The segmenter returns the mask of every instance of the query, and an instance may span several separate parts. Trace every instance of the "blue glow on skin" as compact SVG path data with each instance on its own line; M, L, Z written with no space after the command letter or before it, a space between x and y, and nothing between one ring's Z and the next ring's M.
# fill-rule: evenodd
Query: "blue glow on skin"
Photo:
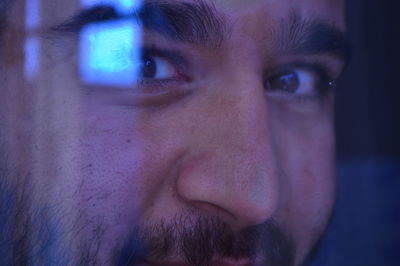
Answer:
M24 55L25 55L24 66L25 75L28 80L32 80L36 75L38 71L39 63L39 57L40 43L38 38L36 37L31 37L26 39L24 50L25 48Z
M25 24L27 30L32 30L36 29L39 25L40 21L40 1L38 0L27 0L26 3L26 17Z
M87 26L82 30L80 38L80 70L81 78L85 83L118 86L132 86L137 79L138 69L140 65L140 52L139 47L141 34L139 25L132 20L124 20L122 21L108 22L91 24Z
M142 1L140 0L83 0L81 1L83 6L89 8L98 5L109 5L113 6L116 10L122 14L130 13L134 8L138 8Z

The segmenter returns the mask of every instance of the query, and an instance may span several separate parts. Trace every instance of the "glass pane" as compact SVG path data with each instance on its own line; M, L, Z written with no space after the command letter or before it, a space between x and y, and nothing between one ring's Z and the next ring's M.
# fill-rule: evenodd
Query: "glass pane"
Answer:
M2 0L0 6L0 265L120 265L159 266L163 265L270 266L338 265L391 266L390 262L370 264L381 260L381 255L365 257L362 263L338 245L351 248L368 242L365 235L371 236L373 243L384 243L380 234L371 234L369 227L381 226L374 198L388 199L374 189L385 182L383 191L394 194L397 161L359 161L342 156L360 146L369 150L368 141L381 126L369 131L357 126L367 122L363 115L371 110L358 108L374 100L356 89L375 86L381 83L368 72L354 72L353 65L341 80L353 50L348 40L361 33L353 30L361 8L346 16L355 3L325 0L201 0ZM354 239L344 241L349 234L346 225L358 232ZM368 77L355 87L354 73ZM372 244L357 252L373 255ZM346 93L352 94L350 108L344 100ZM344 122L357 117L351 130ZM371 63L359 63L358 69L365 70ZM335 132L335 97L336 101L338 128ZM336 178L336 157L339 162L339 174ZM332 220L335 203L338 215ZM370 44L360 37L365 49ZM397 237L391 237L390 249ZM375 171L374 164L383 172Z

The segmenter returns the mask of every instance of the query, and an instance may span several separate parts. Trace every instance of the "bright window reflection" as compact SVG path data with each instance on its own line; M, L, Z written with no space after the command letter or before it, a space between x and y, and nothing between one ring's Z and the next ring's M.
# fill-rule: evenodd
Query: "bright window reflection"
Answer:
M26 0L25 15L26 39L24 45L24 57L25 55L24 64L24 69L25 77L29 80L33 80L38 73L40 57L40 42L37 36L35 36L34 32L39 26L40 22L40 18L41 0Z
M40 43L38 38L36 37L31 37L25 40L25 75L28 80L29 80L33 79L36 75L38 71L39 65L39 57Z
M140 40L140 32L138 24L132 20L124 20L120 21L96 23L87 26L81 31L80 50L80 64L81 78L87 83L120 86L129 86L136 81L138 71L140 52L138 48Z
M108 5L112 6L118 11L123 14L130 13L133 9L138 7L141 2L140 0L82 0L82 5L85 7L90 7L98 5Z
M26 22L25 20L27 30L33 30L37 28L40 22L40 0L26 0Z

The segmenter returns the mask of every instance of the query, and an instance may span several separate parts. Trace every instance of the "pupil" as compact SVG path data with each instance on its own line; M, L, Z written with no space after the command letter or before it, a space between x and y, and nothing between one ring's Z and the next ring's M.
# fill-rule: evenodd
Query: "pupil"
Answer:
M299 83L299 79L296 73L292 72L284 74L282 74L277 76L270 79L269 83L270 89L275 90L281 90L289 92L294 92L298 89Z
M145 78L154 78L154 77L156 73L156 65L154 59L148 57L143 59L144 63L142 67L142 76Z

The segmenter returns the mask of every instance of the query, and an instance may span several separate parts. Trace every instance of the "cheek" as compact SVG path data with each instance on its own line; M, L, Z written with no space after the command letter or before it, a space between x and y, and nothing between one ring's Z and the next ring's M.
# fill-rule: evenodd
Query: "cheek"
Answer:
M326 226L333 206L335 195L335 150L333 129L331 112L332 108L327 106L327 109L301 114L293 112L280 112L273 124L275 149L282 172L281 185L282 206L279 214L280 218L290 229L299 245L300 253L312 246L316 239L322 232Z
M335 198L335 183L334 152L332 147L327 147L327 143L309 143L308 148L302 149L304 153L303 158L298 158L298 161L293 161L288 163L287 172L289 182L287 190L290 197L285 207L287 211L284 215L289 227L297 243L298 249L298 258L303 258L310 250L321 236L327 226L330 219ZM313 144L315 148L310 148Z
M173 175L173 169L179 157L179 145L163 134L162 129L153 127L151 121L134 111L116 106L101 106L97 105L94 109L85 111L87 120L82 123L85 129L82 138L82 144L79 150L83 153L81 157L82 170L81 177L82 188L80 192L81 206L89 216L103 215L111 223L131 231L133 225L139 223L151 216L156 203Z
M104 212L104 209L111 211L109 215L123 212L123 216L138 216L146 199L145 195L151 194L152 187L157 185L155 180L152 177L159 166L155 165L151 166L149 161L145 154L153 152L152 146L146 145L145 141L137 141L140 139L134 127L134 116L128 117L117 111L112 108L108 108L97 106L93 112L89 110L87 114L88 120L82 123L85 129L82 137L80 150L81 152L82 169L81 177L84 184L82 193L83 197L88 197L93 201L99 201L88 203L83 198L82 202L89 205L91 209L96 208L96 211Z
M335 171L334 166L333 149L327 148L325 143L319 145L313 142L314 147L310 146L302 151L309 154L303 154L302 158L294 159L287 163L286 169L289 181L288 188L291 197L288 204L291 211L290 216L294 217L288 220L294 222L294 226L302 224L301 230L307 231L309 235L313 235L317 232L323 230L329 218L334 201L335 195Z

